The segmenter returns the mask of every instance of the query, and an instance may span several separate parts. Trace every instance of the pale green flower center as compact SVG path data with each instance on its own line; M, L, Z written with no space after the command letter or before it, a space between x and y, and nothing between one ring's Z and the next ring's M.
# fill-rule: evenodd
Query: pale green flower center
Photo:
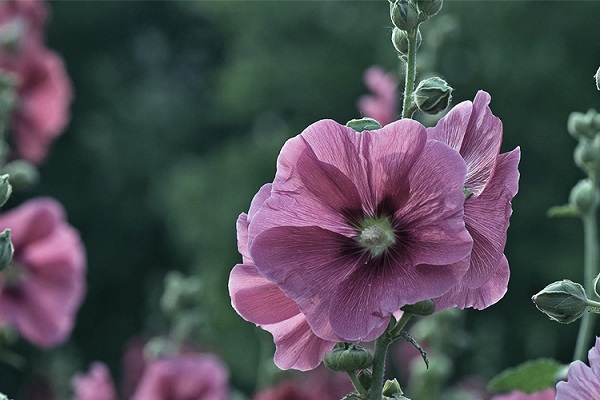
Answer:
M393 227L392 227L390 219L385 217L383 218L366 218L358 230L358 234L356 237L357 242L366 250L370 252L372 256L378 256L384 253L390 246L394 245L396 240Z

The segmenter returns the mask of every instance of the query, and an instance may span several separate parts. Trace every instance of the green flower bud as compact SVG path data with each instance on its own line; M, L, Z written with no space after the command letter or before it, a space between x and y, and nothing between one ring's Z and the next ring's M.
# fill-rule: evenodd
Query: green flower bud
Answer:
M368 390L370 388L372 381L372 373L371 371L367 369L363 369L358 375L358 380L364 388Z
M39 171L35 166L27 161L19 159L20 160L14 160L5 165L3 172L7 173L10 177L10 182L14 189L18 191L28 190L34 187L39 182Z
M390 16L393 23L397 28L407 31L414 29L419 23L419 12L413 0L396 0L390 3Z
M596 190L592 181L586 178L578 182L573 188L570 193L569 200L569 204L574 208L581 214L587 213L598 201L597 194Z
M435 304L433 300L425 300L414 304L402 306L400 310L412 313L412 314L422 316L426 316L430 315L434 313L436 308Z
M550 284L541 291L532 297L532 300L538 309L547 315L553 320L565 324L571 323L578 319L584 314L588 307L588 300L584 288L580 284L567 280L562 280Z
M202 291L202 282L196 277L186 277L178 271L172 271L165 276L165 287L160 302L161 308L164 313L169 316L174 317L189 309L193 309L197 307Z
M600 67L599 67L594 76L594 77L596 84L597 89L600 90Z
M408 36L407 32L396 27L394 27L392 31L392 42L397 52L403 54L407 54L408 50ZM421 33L419 29L417 29L416 40L416 49L418 49L422 42L422 37Z
M6 269L11 263L14 252L14 248L10 236L10 229L6 228L0 235L0 271Z
M363 118L359 119L354 119L347 122L346 126L351 128L357 132L362 132L366 130L377 130L382 128L381 124L373 118Z
M574 160L577 166L579 166L582 170L586 171L591 171L597 163L600 153L592 141L585 138L581 138L579 142L575 149L574 154Z
M9 174L5 174L0 176L0 207L3 206L10 197L12 193L12 187L9 181Z
M594 287L594 291L596 295L596 296L600 297L600 274L598 274L594 280L593 283Z
M589 109L585 114L578 112L574 112L569 115L567 126L569 133L575 138L579 140L583 138L593 139L600 130L600 117L597 111L593 109Z
M413 94L413 100L416 106L422 111L429 114L436 114L447 108L451 100L451 94L453 89L442 79L438 77L434 77L423 80L419 83Z
M443 0L416 0L417 4L419 10L423 12L429 17L434 15L438 13L441 9L443 4Z
M388 380L384 383L384 387L383 388L382 393L384 396L391 397L395 395L396 394L402 395L403 393L399 383L398 383L397 379L394 378L393 380Z
M326 354L324 358L324 363L326 367L334 371L352 371L361 370L369 367L373 362L373 356L371 352L360 346L353 344L346 344L341 348L339 347Z

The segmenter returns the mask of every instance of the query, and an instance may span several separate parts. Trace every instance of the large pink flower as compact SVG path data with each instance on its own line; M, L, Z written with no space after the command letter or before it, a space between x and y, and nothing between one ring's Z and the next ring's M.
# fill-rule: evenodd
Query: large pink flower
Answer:
M397 91L398 83L396 78L391 74L384 71L381 67L373 66L366 70L363 78L366 86L372 91L372 95L365 95L360 97L358 101L358 107L363 116L372 118L376 120L383 126L390 123L398 118L398 95Z
M568 373L567 381L562 381L557 384L557 393L556 400L580 400L587 399L594 400L600 398L600 337L596 337L595 345L588 353L589 367L583 362L579 360L572 362L569 368Z
M17 208L0 215L0 230L10 227L14 250L13 265L0 273L0 324L12 324L26 339L39 346L51 346L63 342L68 336L73 328L75 316L83 298L85 290L85 252L77 231L66 222L64 211L60 204L53 199L42 198L26 202Z
M468 271L459 283L444 295L436 299L437 310L455 306L462 308L471 307L482 309L498 301L506 293L509 276L508 262L504 254L509 219L512 212L511 201L518 189L520 149L518 148L508 153L499 154L502 137L502 122L493 115L489 107L490 95L479 90L473 102L465 101L456 106L433 128L428 128L428 137L447 144L460 153L467 165L467 175L464 185L468 197L465 201L464 208L465 224L473 240L473 248L470 258L470 266Z
M213 356L204 354L191 353L174 357L155 360L148 365L132 399L133 400L228 400L228 371L219 359Z
M93 364L87 374L78 374L74 376L71 383L74 391L74 400L117 400L118 398L115 388L108 369L103 363L98 362Z
M248 214L241 214L237 223L238 248L243 258L243 263L235 266L230 275L229 289L233 307L241 316L247 320L255 323L272 334L276 345L275 364L282 369L297 369L303 371L314 369L322 362L325 352L330 351L337 341L329 341L321 339L313 333L304 316L295 302L284 295L282 291L276 285L260 275L253 263L247 247L249 223L271 193L271 183L262 187L253 200Z
M315 123L285 144L278 159L277 172L269 195L247 226L249 254L259 275L273 283L300 308L314 334L326 341L367 341L378 337L385 329L392 314L404 305L440 296L457 283L467 269L472 240L465 228L463 214L464 195L462 189L466 173L465 163L457 152L439 141L429 141L424 127L413 120L400 120L376 131L356 132L333 121L326 120Z
M45 5L43 1L19 0L2 2L0 6L0 31L14 28L14 26L22 26L22 32L17 40L18 45L0 49L0 70L13 73L17 79L17 103L11 126L13 143L15 147L15 156L37 164L43 161L53 140L64 130L69 120L69 106L73 97L71 84L62 60L58 55L45 47L43 43L43 29L47 14Z
M527 394L522 392L515 391L508 394L492 396L491 400L554 400L555 398L556 392L554 388L550 388L541 392L531 394ZM583 396L582 398L578 398L579 400L583 400Z

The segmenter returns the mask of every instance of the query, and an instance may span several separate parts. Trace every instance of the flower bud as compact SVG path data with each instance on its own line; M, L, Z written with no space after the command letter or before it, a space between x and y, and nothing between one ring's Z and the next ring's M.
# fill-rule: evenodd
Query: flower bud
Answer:
M419 83L413 94L413 100L416 106L422 111L429 114L436 114L447 108L451 100L451 94L453 89L442 79L438 77L434 77L423 80Z
M349 344L341 348L336 348L325 355L324 360L326 367L334 371L352 371L361 370L369 367L373 361L373 356L371 352L360 346L353 344Z
M390 3L390 16L393 23L397 28L407 31L414 29L419 23L419 12L413 0L396 0Z
M424 300L410 305L406 305L400 308L402 309L400 310L411 313L415 315L423 316L427 316L433 314L436 308L435 304L433 300Z
M18 160L14 160L6 164L3 171L7 173L10 177L10 182L14 189L18 191L28 190L34 187L39 182L39 172L36 166L25 160L19 159Z
M381 124L376 120L372 118L362 118L360 119L354 119L347 122L346 126L351 128L355 131L360 133L366 130L377 130L382 128Z
M596 84L597 89L600 90L600 67L599 67L594 76L594 77Z
M573 188L570 193L569 200L569 204L574 208L581 214L585 214L596 204L598 200L597 196L597 192L592 181L586 178L578 182Z
M436 14L441 10L443 2L442 0L416 0L417 4L419 10L425 13L428 17L432 16Z
M387 380L384 384L382 392L383 395L387 397L391 397L397 394L402 395L403 393L399 383L398 383L397 379L394 378L393 380Z
M14 248L10 236L10 229L8 228L0 233L0 271L6 269L11 263L14 252Z
M567 126L569 133L575 138L579 140L583 138L593 139L600 130L600 116L596 110L590 109L585 114L578 112L574 112L569 115Z
M10 197L12 193L12 187L9 181L9 175L7 174L3 174L5 175L0 175L0 207L3 206Z
M160 302L162 311L168 316L174 317L189 309L194 309L198 304L202 291L202 283L198 278L193 276L189 277L184 277L184 275L177 271L172 271L165 276L165 287Z
M402 54L406 54L408 51L408 36L407 32L396 27L394 27L392 31L392 35L391 39L396 51ZM418 49L422 42L422 37L421 33L419 29L417 29L416 40L416 49Z
M561 280L550 284L541 291L532 297L532 300L538 309L547 315L553 320L565 324L573 322L581 317L588 308L588 300L584 289L580 284L567 280Z
M598 274L594 280L593 283L594 287L594 291L596 295L596 296L600 297L600 274Z

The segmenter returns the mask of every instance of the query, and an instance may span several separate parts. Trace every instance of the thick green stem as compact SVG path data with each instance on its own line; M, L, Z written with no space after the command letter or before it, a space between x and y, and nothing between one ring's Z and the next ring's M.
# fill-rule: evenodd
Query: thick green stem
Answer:
M584 231L584 285L587 296L591 298L595 297L593 281L599 272L599 265L600 257L598 239L597 209L598 205L597 202L592 207L589 212L582 216ZM574 360L585 360L586 358L593 334L594 323L596 319L596 313L587 312L583 315L580 326L574 354Z
M367 392L363 386L358 379L358 378L355 371L346 371L349 376L351 380L353 385L359 394L365 396Z
M369 391L369 400L382 400L382 393L384 381L385 367L385 359L388 347L392 343L392 339L387 332L376 340L373 366L372 369L372 382Z
M402 118L411 118L415 110L412 104L412 95L414 90L416 75L416 55L417 51L416 46L416 42L418 26L407 32L408 46L406 66L405 79L404 95L402 113Z

